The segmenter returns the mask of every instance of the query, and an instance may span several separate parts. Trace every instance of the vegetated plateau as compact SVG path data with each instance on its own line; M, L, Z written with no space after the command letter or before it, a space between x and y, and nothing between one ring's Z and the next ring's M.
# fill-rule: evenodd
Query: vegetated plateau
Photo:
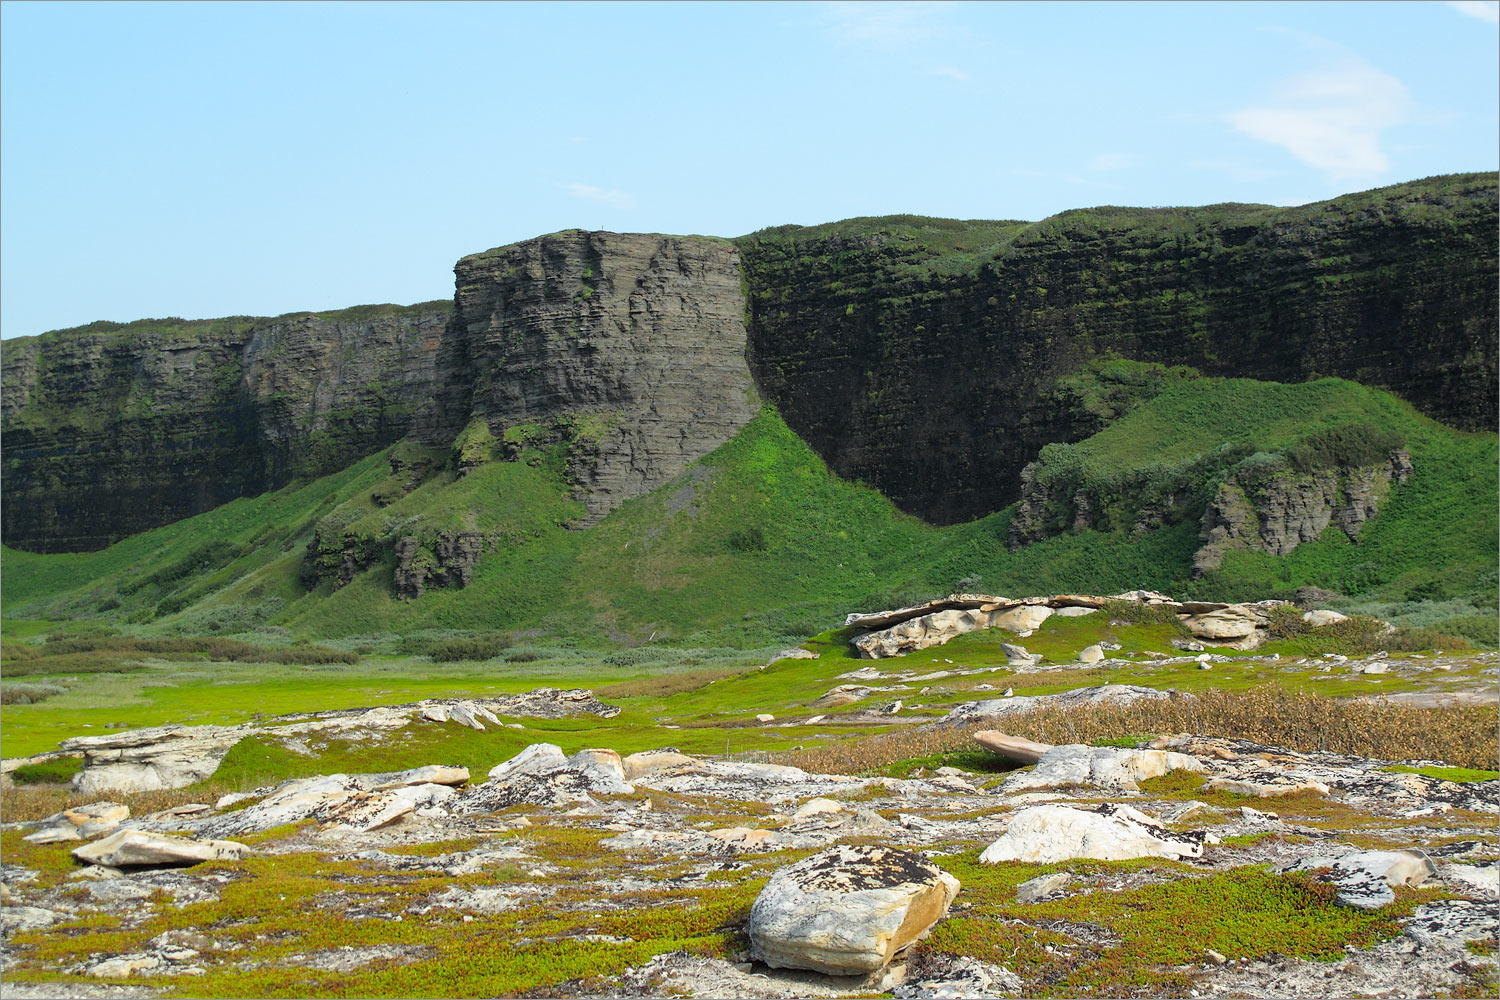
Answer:
M472 995L1338 996L1397 985L1399 995L1490 996L1496 991L1497 709L1496 176L1456 174L1296 208L1090 209L1030 224L897 217L765 230L736 240L569 231L463 258L453 301L278 317L104 323L4 342L3 838L6 996L117 984L121 996ZM930 933L859 972L819 957L790 972L767 915L794 863L836 848L899 848L960 882ZM137 867L104 849L126 831L185 837L199 864ZM1049 855L1081 823L1101 823L1134 846ZM973 739L992 729L1043 745L1036 758L1009 760ZM851 640L902 628L904 655L861 660ZM909 608L879 625L844 624L848 614ZM915 605L951 594L975 595L927 616ZM860 926L853 895L824 902Z

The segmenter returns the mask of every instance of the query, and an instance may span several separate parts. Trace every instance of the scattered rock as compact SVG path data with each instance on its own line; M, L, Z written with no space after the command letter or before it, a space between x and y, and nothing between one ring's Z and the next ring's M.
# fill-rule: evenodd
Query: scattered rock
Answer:
M1095 644L1086 647L1079 652L1078 661L1082 663L1096 663L1101 661L1106 658L1104 652L1099 644Z
M747 926L753 957L773 967L805 969L836 975L858 975L881 969L943 916L960 889L957 879L915 854L883 847L836 846L775 873L753 904Z
M634 753L623 758L622 763L623 774L627 781L632 781L655 769L676 766L691 766L697 763L696 758L671 750L655 750Z
M900 1000L958 1000L972 998L1007 997L1020 994L1025 988L1024 980L1007 969L966 956L958 956L943 962L940 968L927 968L921 982L909 982L896 987L892 995Z
M1469 890L1477 890L1483 897L1493 901L1500 895L1500 870L1494 863L1484 866L1457 864L1450 863L1443 866L1440 873L1444 879L1457 882Z
M1032 654L1023 646L1007 643L1001 643L1002 652L1007 656L1008 666L1026 668L1040 663L1043 658L1042 654Z
M1482 941L1496 938L1500 927L1493 901L1478 903L1467 900L1441 900L1419 906L1408 921L1404 932L1406 936L1425 946L1434 947L1461 947L1467 941Z
M591 794L621 795L634 793L635 787L625 780L623 763L614 751L585 750L569 758L554 744L533 744L491 770L487 782L467 790L454 806L461 813L496 812L513 805L573 806L592 803Z
M840 813L844 811L843 803L829 798L819 797L810 800L797 809L793 816L793 821L798 821L821 815Z
M1254 781L1217 777L1211 779L1202 786L1201 791L1223 791L1241 795L1265 798L1274 798L1303 793L1312 793L1325 796L1329 794L1330 788L1324 783L1313 781L1300 781L1277 775L1271 775L1270 780Z
M1102 860L1122 860L1141 857L1192 858L1202 857L1204 834L1180 834L1171 831L1129 806L1105 804L1092 809L1049 804L1022 809L1012 817L1003 836L990 844L978 859L987 863L1016 860L1047 863L1078 858Z
M1323 627L1347 620L1347 616L1335 611L1327 610L1309 610L1302 613L1301 620L1312 627Z
M1106 704L1123 705L1143 699L1170 698L1176 692L1129 685L1102 685L1076 689L1052 695L1021 696L964 703L955 707L939 723L946 725L958 725L979 722L988 718L1029 711L1042 706L1060 708L1077 706Z
M59 744L61 751L84 756L84 768L72 779L75 790L86 795L112 791L144 791L184 787L212 776L231 747L248 736L285 744L315 734L349 739L402 728L418 719L458 722L483 729L483 722L500 725L497 715L556 718L588 713L611 719L621 709L599 702L589 690L541 688L527 693L480 702L469 700L435 700L403 705L283 716L265 723L233 726L165 726L68 739Z
M817 709L826 709L839 707L857 702L873 693L873 689L867 686L856 684L842 684L831 689L810 704L810 707Z

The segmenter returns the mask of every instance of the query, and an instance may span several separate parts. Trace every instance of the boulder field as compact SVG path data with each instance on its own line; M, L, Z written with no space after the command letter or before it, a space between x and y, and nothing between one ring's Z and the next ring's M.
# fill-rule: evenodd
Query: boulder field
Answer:
M1082 961L1110 937L1081 915L1117 896L1142 899L1175 883L1217 885L1252 879L1270 891L1302 894L1316 913L1390 914L1380 935L1354 946L1342 965L1257 950L1255 942L1201 948L1173 969L1202 994L1273 995L1244 986L1258 975L1301 995L1346 996L1379 983L1404 997L1457 989L1494 966L1495 904L1500 781L1465 783L1387 770L1391 762L1180 734L1137 747L1020 744L1033 767L1005 771L1018 744L993 733L995 771L916 772L905 778L810 773L796 767L659 750L623 755L602 747L566 754L556 744L534 743L479 777L440 763L396 773L319 775L137 816L114 800L82 804L38 822L16 824L37 853L7 856L3 869L6 978L141 983L128 995L152 996L181 976L232 977L270 968L305 968L310 990L337 971L419 968L471 922L487 929L479 947L592 949L604 955L602 979L549 985L549 995L843 996L885 991L915 997L1034 995L1036 972L968 944L986 920L1071 942ZM358 948L315 947L312 929L278 931L309 942L289 949L261 936L286 908L310 907L332 926L360 927ZM670 912L675 921L710 912L719 944L688 947L650 929ZM64 947L59 957L49 927L119 926L108 947ZM1154 778L1186 775L1188 793L1152 791ZM174 930L184 917L218 912L212 926ZM1072 924L1057 915L1074 900L1081 910Z

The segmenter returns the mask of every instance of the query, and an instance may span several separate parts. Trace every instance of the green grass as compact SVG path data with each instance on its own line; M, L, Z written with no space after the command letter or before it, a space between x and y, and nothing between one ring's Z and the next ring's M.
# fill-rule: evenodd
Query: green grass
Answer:
M1198 877L1184 866L1159 861L981 865L971 854L936 859L962 882L963 913L941 922L918 948L918 965L934 954L968 955L1005 966L1026 977L1034 996L1132 995L1143 988L1183 993L1193 982L1182 967L1204 964L1210 948L1232 959L1284 956L1330 961L1343 957L1345 946L1365 947L1401 934L1397 918L1433 894L1404 891L1395 906L1376 914L1336 906L1330 890L1301 874L1277 875L1254 866ZM1073 871L1077 879L1064 899L1023 905L1014 903L1015 887L1025 879L1056 870ZM1062 935L1039 930L1034 924L1064 930L1070 925L1086 925L1116 937L1119 943L1103 948L1082 947ZM1108 876L1143 870L1171 880L1122 891L1108 888Z
M1396 765L1385 768L1388 772L1417 774L1442 780L1457 782L1482 782L1500 779L1500 771L1438 766L1408 766Z
M408 494L394 489L385 455L372 456L331 477L231 504L92 553L45 555L4 551L5 614L23 620L97 618L147 633L212 633L328 639L447 629L459 640L506 630L533 630L565 640L749 647L791 643L834 626L850 611L890 607L962 589L1013 595L1074 591L1105 593L1143 586L1185 596L1242 599L1289 595L1298 585L1313 584L1372 599L1439 593L1465 635L1488 635L1472 621L1494 606L1496 529L1496 438L1448 431L1388 394L1332 379L1299 385L1200 378L1174 381L1093 438L1059 451L1104 480L1149 463L1176 468L1218 451L1287 448L1319 428L1356 420L1407 439L1416 469L1411 481L1396 488L1354 546L1335 528L1283 558L1234 551L1220 571L1192 580L1191 558L1199 543L1196 516L1151 532L1072 530L1011 553L1007 544L1011 508L966 524L938 529L901 513L877 491L838 478L770 409L675 481L624 504L587 532L565 527L582 512L555 452L521 449L521 461L488 460L463 477L441 470ZM430 587L418 601L401 600L391 591L397 539L412 534L428 554L438 533L478 531L486 548L467 589ZM344 587L328 577L305 589L305 555L316 531L324 565L338 566L341 537L368 547L371 562ZM1058 661L1077 656L1041 635L1034 650ZM7 624L6 639L37 635L42 625Z

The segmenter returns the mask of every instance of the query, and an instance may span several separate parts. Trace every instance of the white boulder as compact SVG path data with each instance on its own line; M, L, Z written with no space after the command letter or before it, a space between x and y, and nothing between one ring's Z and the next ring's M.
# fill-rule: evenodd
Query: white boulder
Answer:
M752 956L772 967L804 969L835 975L860 975L880 969L945 915L960 887L957 879L916 854L884 847L838 845L775 873L752 905L748 925Z
M1088 810L1064 805L1046 804L1019 810L1011 820L1002 836L991 844L979 857L981 862L1022 861L1047 863L1077 858L1104 860L1122 860L1144 857L1178 858L1202 856L1203 835L1181 834L1168 830L1140 812L1124 805L1104 805Z

